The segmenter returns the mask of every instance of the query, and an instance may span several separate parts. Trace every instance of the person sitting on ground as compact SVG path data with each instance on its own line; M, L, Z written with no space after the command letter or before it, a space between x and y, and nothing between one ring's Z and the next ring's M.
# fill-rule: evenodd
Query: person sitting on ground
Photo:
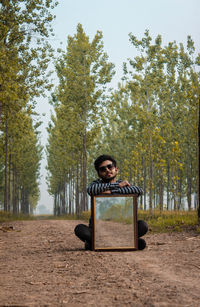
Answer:
M142 193L142 189L140 187L132 185L127 181L125 180L116 179L117 173L118 175L118 170L116 160L112 156L108 155L101 155L95 160L94 165L98 175L100 178L92 182L88 187L87 192L91 196L102 194L137 194L139 197ZM85 243L85 250L92 250L92 232L91 217L90 219L89 226L82 224L77 225L74 230L76 236ZM141 237L147 233L148 229L147 223L142 220L138 220L138 249L143 250L146 246L146 242Z

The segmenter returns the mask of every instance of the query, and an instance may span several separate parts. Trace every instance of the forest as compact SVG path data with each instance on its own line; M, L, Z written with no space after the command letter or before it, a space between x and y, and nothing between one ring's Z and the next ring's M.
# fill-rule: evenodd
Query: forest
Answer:
M53 18L53 8L58 4L54 1L30 0L11 1L5 0L0 3L0 156L0 210L8 211L17 214L21 212L27 214L32 213L39 199L40 164L42 157L41 137L38 129L41 123L39 115L35 111L36 98L47 93L54 112L48 127L48 143L46 147L48 177L47 178L49 193L54 196L54 215L71 214L79 216L81 212L90 210L90 202L87 192L87 184L97 177L93 164L96 157L105 153L110 154L116 158L120 177L142 187L143 195L139 199L139 207L143 210L198 210L198 125L200 65L200 56L195 49L195 43L189 34L184 43L170 42L164 46L160 34L153 40L148 29L144 32L143 37L139 38L132 33L127 34L132 48L137 51L137 57L124 59L123 76L114 90L110 84L115 73L115 65L109 61L109 55L104 51L103 33L99 30L92 39L86 34L82 25L78 23L76 34L67 37L67 50L59 49L59 56L55 58L55 53L49 42L49 37L54 34L51 25ZM53 59L58 80L58 85L53 87L48 66Z
M78 213L89 210L89 203L86 192L87 183L93 180L97 176L94 171L93 162L98 155L105 153L113 154L117 161L121 177L141 186L143 190L143 195L140 199L140 208L145 210L154 208L174 210L185 209L197 209L198 163L197 154L197 123L199 88L199 76L198 67L200 63L200 56L195 56L194 42L190 36L187 37L187 48L181 43L169 42L167 46L162 47L162 38L159 34L153 43L148 29L145 33L143 38L139 39L130 32L129 36L130 42L138 51L138 56L125 62L123 67L124 75L117 89L109 89L109 83L114 73L114 64L108 61L108 56L103 49L103 40L101 31L97 33L91 42L85 33L80 23L77 27L77 32L73 37L69 36L66 52L62 51L60 58L56 61L56 69L59 80L59 84L53 93L51 102L54 106L55 114L48 128L49 136L47 150L49 178L49 190L54 196L54 211L56 215L67 213Z
M32 213L37 204L39 196L40 163L42 155L42 148L38 128L40 124L39 116L35 111L36 98L43 94L51 89L51 84L48 70L48 64L53 54L51 45L47 42L52 30L51 23L54 17L51 12L55 5L54 1L41 1L23 0L15 1L3 0L0 4L0 206L1 210L15 214L21 213L26 214Z

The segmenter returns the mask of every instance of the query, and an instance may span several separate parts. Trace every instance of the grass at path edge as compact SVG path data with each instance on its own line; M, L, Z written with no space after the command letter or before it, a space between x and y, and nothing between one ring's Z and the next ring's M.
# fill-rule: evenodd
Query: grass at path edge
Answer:
M145 220L148 224L150 232L168 232L175 231L179 232L184 231L194 231L200 234L200 226L198 222L197 212L195 210L191 211L165 211L161 212L158 210L154 210L153 215L149 215L149 211L138 210L138 220L140 219ZM0 223L10 222L14 221L23 220L83 220L87 223L89 219L90 215L90 211L82 212L79 216L75 215L71 215L67 214L67 215L56 216L50 215L25 215L21 214L17 215L14 215L8 212L0 211ZM131 223L129 219L118 218L114 221L119 222Z

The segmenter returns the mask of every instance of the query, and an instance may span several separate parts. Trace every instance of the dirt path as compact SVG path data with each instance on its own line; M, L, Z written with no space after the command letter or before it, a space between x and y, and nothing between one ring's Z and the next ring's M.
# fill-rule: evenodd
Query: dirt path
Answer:
M144 251L122 252L92 252L83 250L83 243L74 236L73 230L78 221L40 220L36 221L15 222L8 224L13 226L13 230L0 229L0 306L121 306L141 306L200 307L200 236L193 233L151 234L145 236L148 246Z

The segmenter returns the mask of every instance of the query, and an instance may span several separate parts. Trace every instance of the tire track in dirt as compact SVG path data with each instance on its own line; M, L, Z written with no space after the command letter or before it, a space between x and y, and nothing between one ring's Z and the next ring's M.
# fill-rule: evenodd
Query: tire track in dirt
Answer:
M150 234L145 236L148 246L145 250L130 252L97 252L85 251L83 242L77 239L73 232L74 226L82 221L46 220L26 221L9 223L14 229L10 231L0 231L0 256L1 260L0 273L0 306L106 306L165 306L182 307L190 306L199 307L200 297L200 265L199 261L200 237L192 233Z

